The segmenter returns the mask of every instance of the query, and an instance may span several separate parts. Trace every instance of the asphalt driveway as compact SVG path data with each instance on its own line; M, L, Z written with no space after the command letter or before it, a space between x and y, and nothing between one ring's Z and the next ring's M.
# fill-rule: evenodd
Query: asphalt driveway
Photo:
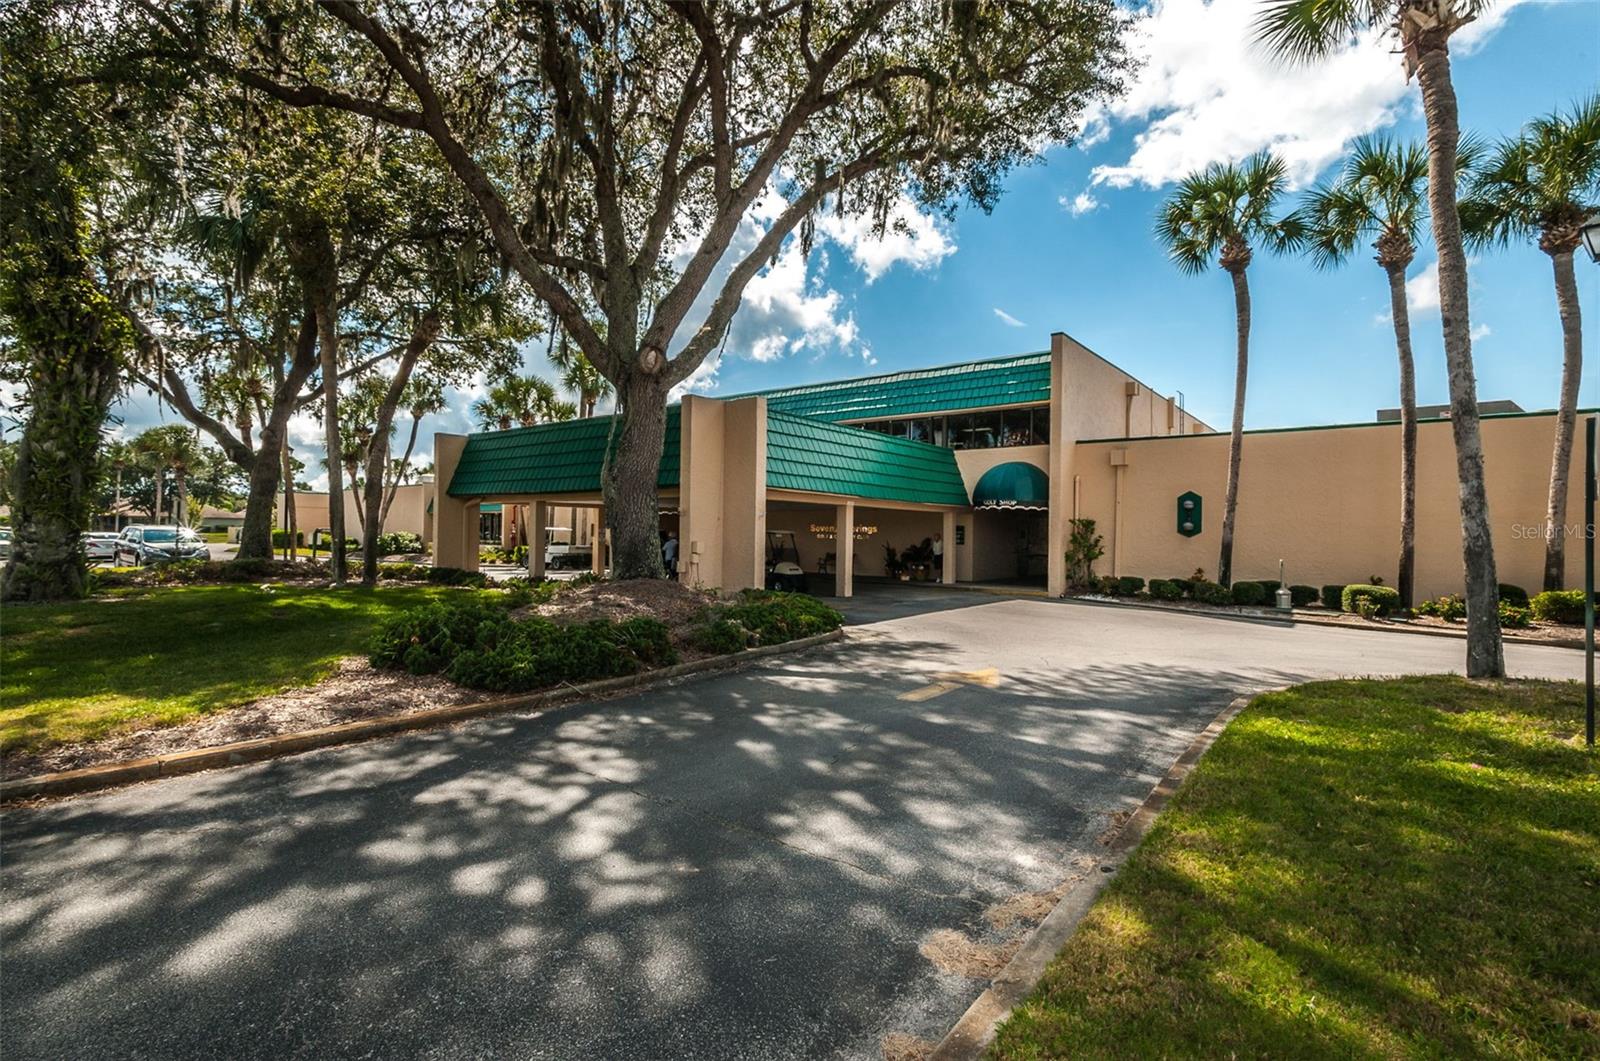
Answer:
M890 1032L937 1038L984 986L940 970L918 948L940 929L992 943L1001 937L981 915L993 903L1093 869L1110 815L1136 805L1198 731L1239 691L1315 676L1439 671L1460 667L1459 641L1237 622L955 592L867 592L849 608L859 624L845 644L654 692L532 717L506 717L6 813L3 838L4 1056L9 1060L64 1057L876 1057ZM1567 649L1513 646L1508 658L1517 673L1576 678L1583 657ZM968 673L929 694L938 674Z

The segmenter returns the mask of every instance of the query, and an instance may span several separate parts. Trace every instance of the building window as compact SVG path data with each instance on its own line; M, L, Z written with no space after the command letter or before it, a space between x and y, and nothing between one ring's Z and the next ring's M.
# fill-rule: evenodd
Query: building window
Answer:
M915 417L865 422L855 426L863 429L955 449L977 449L1046 444L1049 437L1049 407L1043 406L990 411L944 417Z

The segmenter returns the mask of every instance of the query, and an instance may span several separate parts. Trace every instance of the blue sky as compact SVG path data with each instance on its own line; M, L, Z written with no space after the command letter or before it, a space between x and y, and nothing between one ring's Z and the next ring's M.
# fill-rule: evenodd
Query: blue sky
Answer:
M800 326L800 313L746 304L710 390L726 393L1047 348L1049 332L1063 330L1162 391L1182 390L1192 411L1214 424L1226 424L1231 406L1234 338L1231 288L1224 273L1184 276L1168 263L1151 234L1155 211L1174 181L1195 165L1281 145L1303 181L1324 176L1349 136L1377 128L1420 139L1424 132L1415 85L1405 86L1397 58L1379 43L1318 70L1282 70L1238 43L1238 27L1253 5L1188 1L1158 5L1152 55L1135 91L1138 113L1110 116L1091 131L1092 145L1053 149L1042 163L1016 172L992 215L969 210L935 234L877 254L875 279L840 241L821 241L799 299L838 296L826 325ZM1397 398L1394 344L1384 273L1364 254L1339 271L1318 273L1305 260L1258 257L1250 271L1254 308L1247 426L1258 427L1365 420ZM1524 121L1596 91L1600 62L1600 1L1512 4L1475 31L1453 62L1463 127L1493 137L1514 133ZM1555 404L1561 353L1549 259L1531 245L1479 255L1471 270L1472 317L1480 398L1512 398L1530 410ZM1415 280L1412 322L1422 402L1448 400L1438 314L1427 294L1431 274ZM806 345L776 360L753 361L737 340L761 331L770 318L776 332ZM1578 261L1587 345L1600 338L1600 265ZM1415 279L1435 261L1425 245L1409 273ZM1593 371L1582 389L1586 405L1600 398ZM1074 215L1072 201L1086 192L1099 205Z
M1302 187L1327 175L1352 137L1378 129L1420 139L1424 133L1415 85L1406 85L1391 43L1373 37L1312 68L1284 68L1248 44L1259 0L1154 0L1135 42L1145 64L1124 98L1092 115L1080 144L1050 150L1039 163L1014 172L993 214L964 209L948 224L901 204L899 228L875 239L864 221L824 216L812 258L802 260L795 242L748 286L722 356L703 367L692 388L705 393L730 393L1046 349L1051 331L1063 330L1164 393L1182 391L1189 409L1215 426L1228 423L1232 401L1234 328L1231 288L1222 272L1185 276L1168 263L1151 234L1155 211L1175 181L1194 169L1270 147L1284 155ZM1247 427L1364 421L1397 398L1395 357L1384 274L1363 254L1339 271L1317 273L1306 261L1260 256L1250 269L1254 316ZM1600 0L1502 0L1451 45L1463 127L1494 139L1600 88ZM1479 397L1513 399L1529 410L1555 404L1562 355L1549 259L1530 244L1478 256L1470 272ZM1447 395L1431 248L1425 241L1409 274L1420 402L1444 402ZM450 392L450 409L424 421L418 459L430 459L433 431L471 431L470 404L484 387ZM1578 266L1587 346L1600 339L1600 268L1580 256ZM123 435L176 417L136 395L118 406ZM290 427L297 454L318 470L320 423L303 414ZM771 195L748 219L732 251L752 243L781 200ZM526 367L554 377L539 344L527 352ZM1583 383L1583 404L1600 405L1594 368Z

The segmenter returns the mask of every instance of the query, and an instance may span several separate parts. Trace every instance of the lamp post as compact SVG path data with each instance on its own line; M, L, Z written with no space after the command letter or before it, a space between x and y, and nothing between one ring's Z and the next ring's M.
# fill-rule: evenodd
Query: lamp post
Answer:
M1593 262L1600 263L1600 214L1593 214L1588 217L1581 230L1581 236L1584 247Z

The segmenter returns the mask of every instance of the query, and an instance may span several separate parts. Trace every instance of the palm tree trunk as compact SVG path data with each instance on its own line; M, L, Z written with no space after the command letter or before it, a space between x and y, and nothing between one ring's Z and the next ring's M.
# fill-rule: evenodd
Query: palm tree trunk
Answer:
M187 503L186 472L182 467L174 469L175 483L174 523L178 526L187 526Z
M1232 563L1236 512L1242 456L1242 437L1247 384L1249 339L1251 310L1246 268L1231 269L1236 308L1237 345L1235 389L1220 551L1217 575L1218 584L1231 586Z
M1484 463L1471 348L1467 268L1456 198L1456 156L1459 145L1458 110L1446 44L1447 28L1423 31L1417 43L1417 73L1422 94L1429 152L1428 197L1438 260L1441 314L1451 402L1451 422L1457 459L1467 614L1467 676L1476 678L1504 676L1505 666L1498 612L1498 585L1484 474Z
M154 505L153 520L158 526L162 522L165 467L158 467L155 472L154 479Z
M1582 370L1582 341L1580 308L1571 250L1551 253L1559 313L1562 327L1564 360L1549 487L1545 533L1546 550L1543 589L1559 590L1565 587L1565 534L1569 475Z
M1417 420L1415 374L1403 266L1386 267L1391 299L1391 310L1399 363L1399 397L1401 424L1401 537L1397 585L1402 607L1410 609L1414 602L1416 476L1417 450Z

